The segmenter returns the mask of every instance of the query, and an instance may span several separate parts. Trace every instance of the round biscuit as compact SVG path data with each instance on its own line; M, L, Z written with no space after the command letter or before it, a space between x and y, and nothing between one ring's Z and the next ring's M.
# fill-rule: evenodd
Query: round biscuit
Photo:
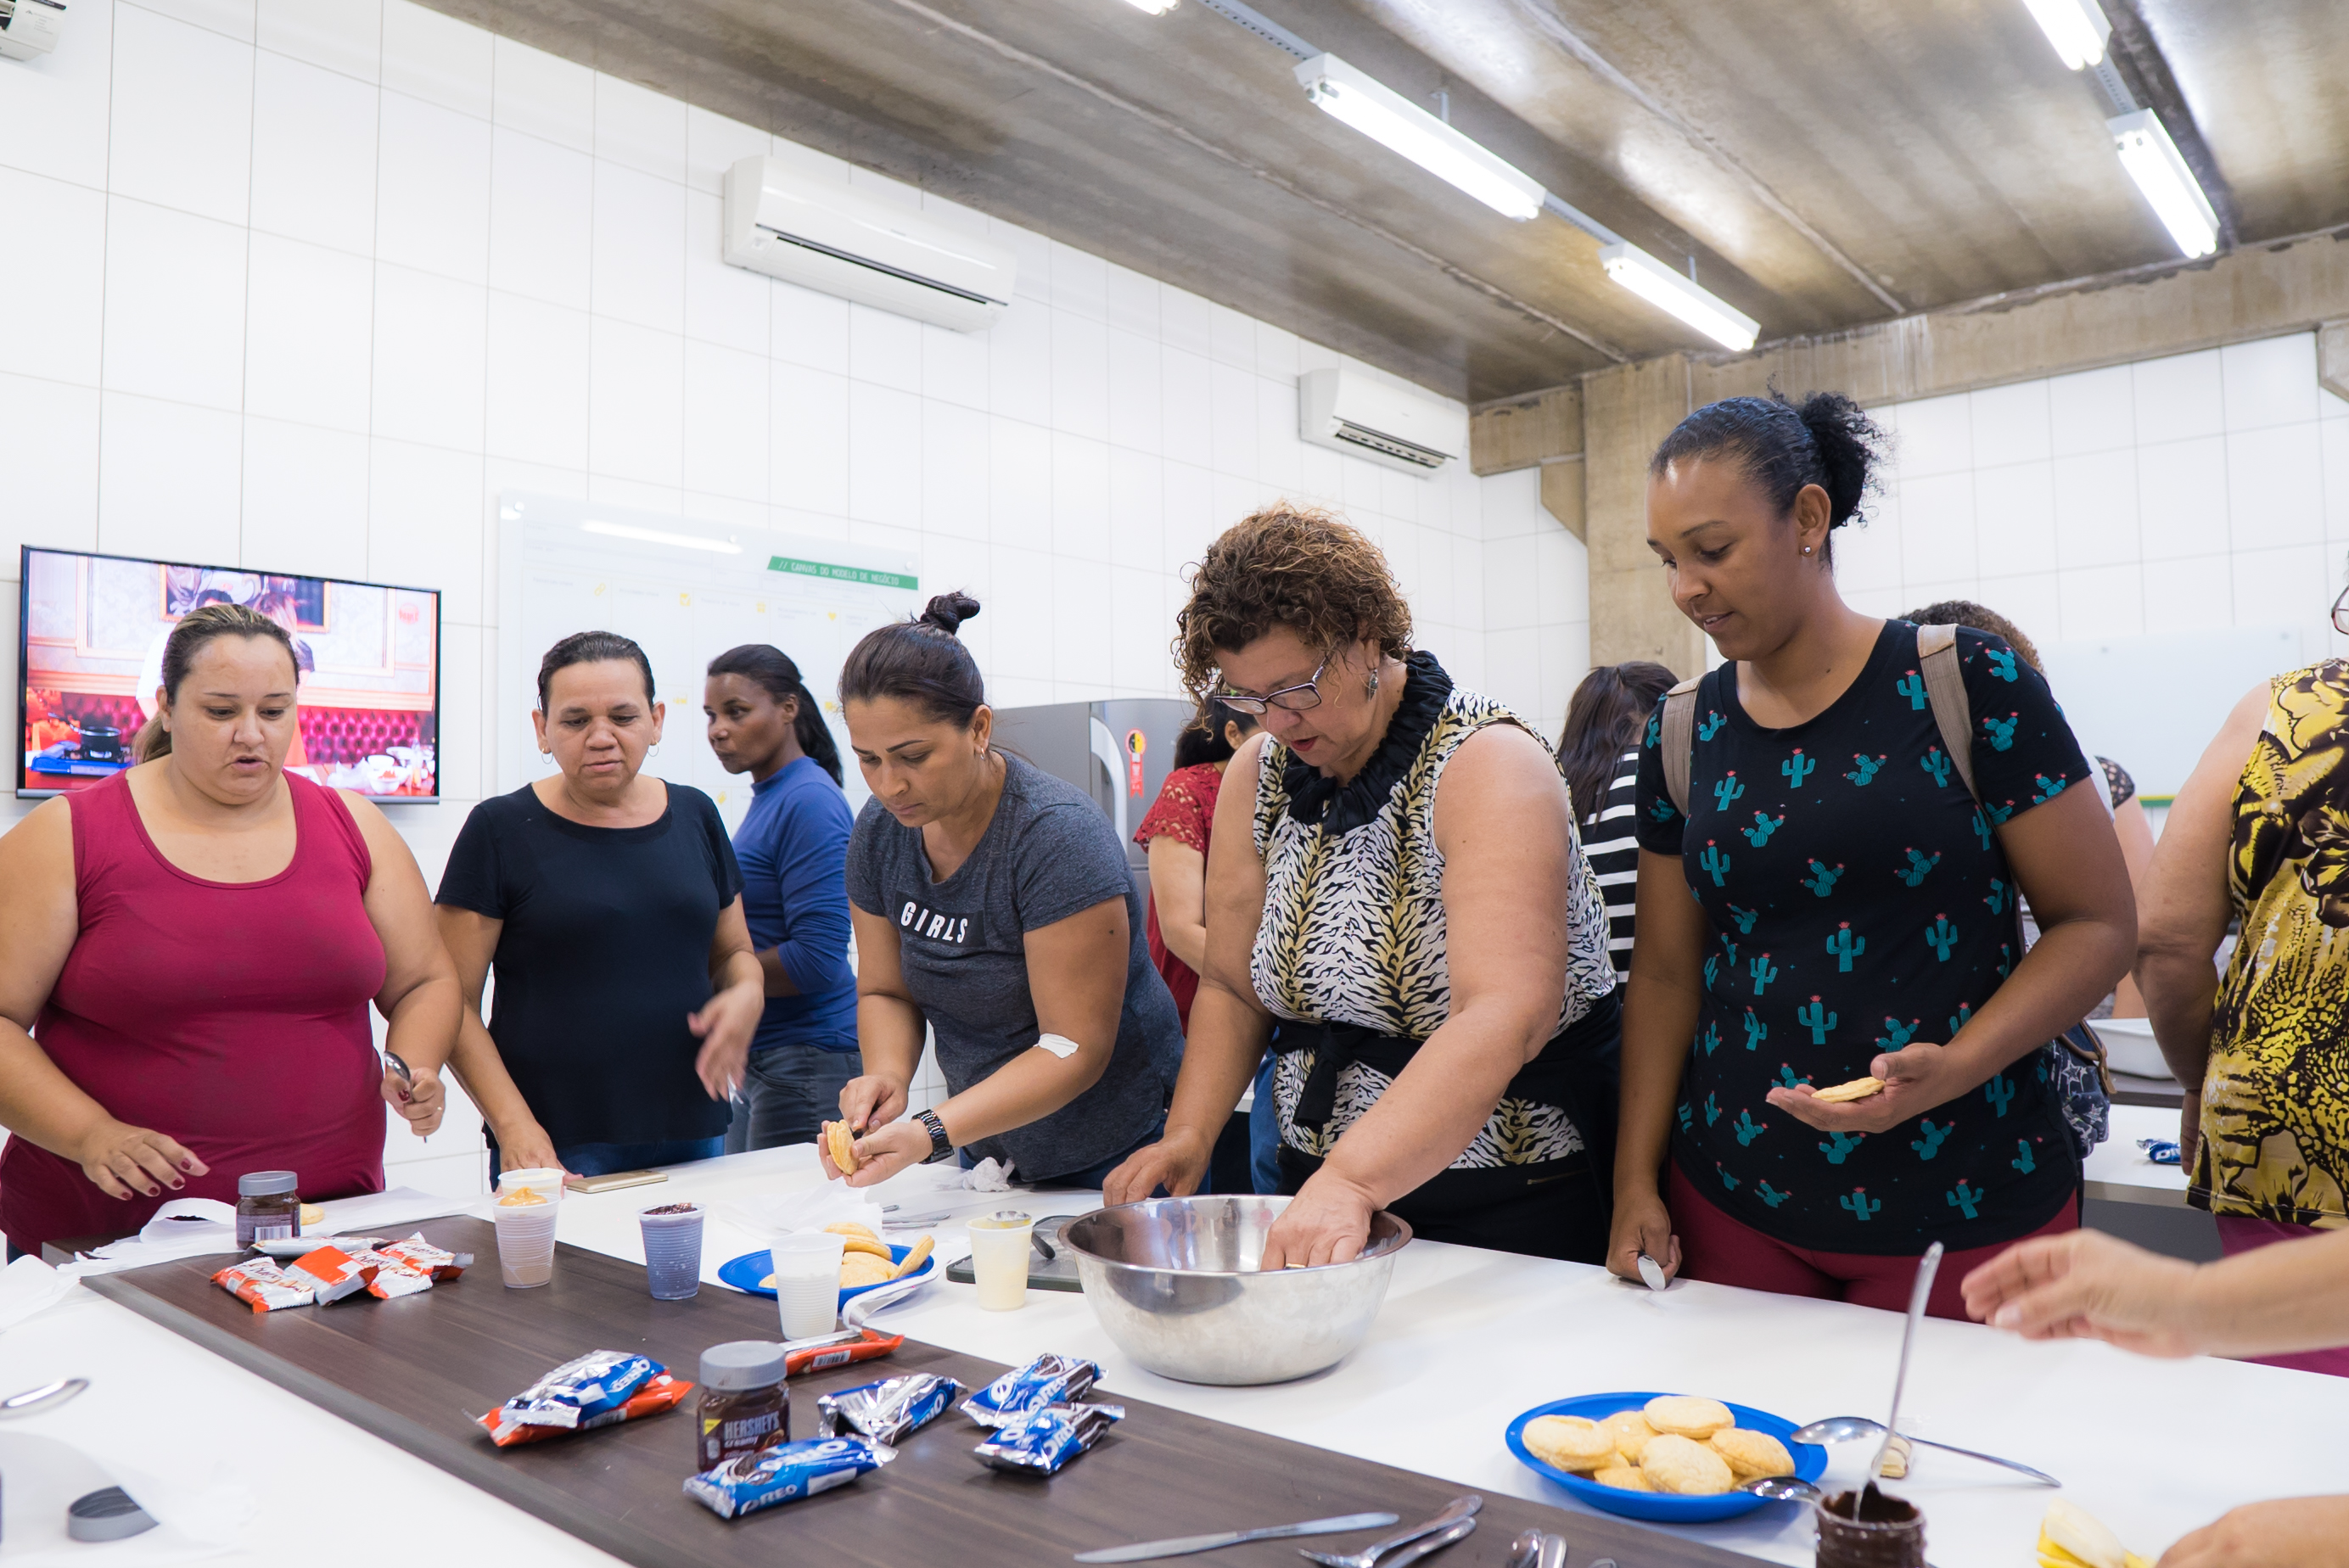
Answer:
M1701 1442L1718 1430L1733 1426L1733 1416L1722 1402L1701 1397L1676 1395L1661 1395L1647 1403L1642 1413L1657 1433L1682 1436Z
M1682 1495L1715 1495L1730 1491L1735 1479L1725 1459L1703 1444L1674 1434L1662 1434L1647 1445L1640 1468L1653 1491Z
M823 1233L860 1237L869 1241L878 1242L879 1238L874 1231L860 1222L837 1222L823 1227Z
M1630 1466L1619 1466L1598 1470L1591 1478L1597 1484L1617 1490L1641 1491L1654 1491L1640 1468Z
M1708 1444L1728 1462L1737 1481L1761 1477L1795 1474L1795 1463L1789 1450L1777 1439L1766 1433L1731 1427L1713 1433Z
M1638 1465L1646 1444L1659 1434L1640 1410L1627 1409L1611 1414L1599 1425L1611 1435L1617 1449L1630 1464Z
M1559 1470L1584 1474L1618 1462L1611 1438L1593 1423L1582 1418L1546 1416L1528 1422L1522 1434L1525 1446L1539 1459Z
M894 1264L868 1253L854 1253L844 1258L841 1269L841 1288L855 1288L881 1283L892 1276Z

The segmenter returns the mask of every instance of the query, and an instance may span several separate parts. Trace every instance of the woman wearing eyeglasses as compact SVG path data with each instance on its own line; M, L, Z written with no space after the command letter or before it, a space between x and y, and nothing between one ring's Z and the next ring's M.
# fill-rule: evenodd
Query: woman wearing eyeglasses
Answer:
M1270 1041L1283 1191L1295 1195L1268 1236L1263 1267L1343 1262L1359 1253L1374 1211L1392 1210L1429 1238L1598 1263L1605 1253L1619 1027L1603 898L1580 848L1556 759L1539 734L1499 705L1456 686L1432 653L1410 647L1411 616L1377 548L1327 513L1279 504L1247 518L1215 542L1197 568L1176 639L1186 687L1262 720L1228 765L1208 851L1205 962L1166 1134L1111 1174L1106 1202L1197 1190L1212 1148Z
M2349 1224L2349 662L2334 659L2272 677L2241 698L2172 804L2152 859L2141 903L2136 976L2162 1054L2188 1093L2180 1130L2190 1175L2188 1202L2212 1213L2229 1255ZM2349 1377L2349 1348L2270 1357L2277 1364ZM2233 920L2243 933L2221 975L2212 962ZM2334 628L2349 634L2349 593L2333 611Z

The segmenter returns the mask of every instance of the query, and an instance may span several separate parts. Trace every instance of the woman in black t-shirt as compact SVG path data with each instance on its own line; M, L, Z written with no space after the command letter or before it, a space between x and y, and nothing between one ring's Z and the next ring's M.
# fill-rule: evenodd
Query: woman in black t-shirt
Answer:
M646 655L631 639L592 631L563 639L546 655L538 676L537 740L562 772L474 807L451 851L438 895L440 934L455 959L467 1002L452 1066L488 1123L501 1169L558 1167L586 1176L719 1155L730 1109L764 1006L764 982L742 913L742 879L717 809L702 792L639 773L664 720ZM480 997L492 964L498 975L493 1010L484 1029Z
M1962 1318L1958 1285L1970 1266L2017 1238L2075 1226L2078 1161L2039 1050L2111 988L2134 952L2135 915L2123 859L2084 759L2043 680L2001 640L1961 630L1955 649L1971 714L1971 783L1942 746L1913 624L1862 615L1841 602L1831 571L1831 531L1853 518L1868 486L1878 431L1847 398L1815 394L1798 408L1780 397L1728 399L1692 414L1656 453L1649 490L1649 534L1678 603L1728 661L1694 687L1685 812L1669 797L1661 705L1644 733L1639 787L1638 936L1624 1018L1622 1114L1609 1268L1634 1278L1641 1253L1699 1279L1900 1309L1919 1256L1936 1240L1950 1249L1930 1310ZM2039 913L2043 937L2025 958L2013 915L2017 883ZM1881 1086L1847 1103L1827 1103L1814 1091L1868 1078Z

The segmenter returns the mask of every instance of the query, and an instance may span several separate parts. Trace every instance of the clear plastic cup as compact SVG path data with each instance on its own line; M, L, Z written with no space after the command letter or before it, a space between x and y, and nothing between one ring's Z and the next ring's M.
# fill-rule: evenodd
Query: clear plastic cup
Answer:
M503 1284L510 1288L530 1288L547 1284L552 1279L555 1245L556 1205L551 1202L523 1206L500 1206L493 1211Z
M544 1199L549 1205L559 1204L565 1192L564 1171L553 1168L524 1168L502 1172L497 1179L497 1193L502 1197L526 1187Z
M640 1211L639 1220L649 1294L656 1300L681 1300L696 1296L699 1286L704 1212L698 1205L674 1201Z
M1018 1211L1002 1211L968 1222L974 1278L980 1307L992 1311L1018 1310L1025 1305L1033 1227L1032 1216Z
M835 1233L790 1233L778 1237L770 1251L783 1339L788 1340L815 1336L832 1332L836 1325L842 1260L845 1238Z

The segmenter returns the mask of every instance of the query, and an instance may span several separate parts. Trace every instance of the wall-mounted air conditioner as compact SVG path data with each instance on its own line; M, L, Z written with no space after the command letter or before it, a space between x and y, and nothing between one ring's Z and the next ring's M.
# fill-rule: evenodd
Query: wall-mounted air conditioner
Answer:
M985 329L1011 304L1017 259L1008 248L848 187L802 173L778 159L752 156L734 163L725 181L722 261L822 292L961 331Z
M1464 409L1349 368L1338 367L1309 372L1299 380L1299 438L1424 477L1438 470L1467 450L1468 424Z

